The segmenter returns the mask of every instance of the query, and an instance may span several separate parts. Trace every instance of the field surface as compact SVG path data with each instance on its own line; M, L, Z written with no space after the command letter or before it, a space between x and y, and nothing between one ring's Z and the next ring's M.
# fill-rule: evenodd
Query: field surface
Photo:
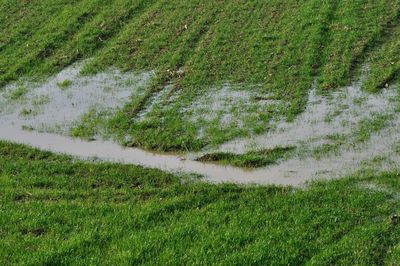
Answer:
M258 264L295 265L307 263L314 264L351 264L368 265L379 264L396 265L400 259L400 218L394 215L400 210L399 175L392 173L376 175L366 173L335 181L311 184L306 190L280 187L265 187L207 184L188 177L180 177L154 170L115 164L94 164L35 150L22 146L0 142L0 260L0 264L34 264L38 265L71 264L186 264Z
M0 0L0 265L98 265L123 264L174 265L178 264L267 265L399 265L400 255L400 0L357 0L353 1L287 0L254 1L236 0L53 0L31 1Z
M208 145L214 146L238 137L247 137L265 132L270 126L271 121L282 118L290 120L305 109L308 93L316 80L318 91L331 91L349 83L354 76L358 76L362 64L368 61L370 73L362 87L375 92L396 80L400 69L399 56L400 24L400 2L395 0L379 1L249 1L155 1L97 0L75 1L52 0L42 1L13 1L1 0L0 8L0 84L4 85L25 76L44 77L54 74L79 60L91 59L81 72L95 73L113 66L122 70L137 71L154 71L155 75L143 93L134 95L129 103L106 123L84 124L74 130L74 135L88 137L95 135L97 126L106 127L121 138L130 135L133 145L165 151L197 151ZM89 116L94 119L99 117L92 112ZM140 113L146 119L137 119ZM217 101L216 107L211 105L212 101ZM154 98L160 99L152 106ZM272 104L268 104L271 99L276 101Z

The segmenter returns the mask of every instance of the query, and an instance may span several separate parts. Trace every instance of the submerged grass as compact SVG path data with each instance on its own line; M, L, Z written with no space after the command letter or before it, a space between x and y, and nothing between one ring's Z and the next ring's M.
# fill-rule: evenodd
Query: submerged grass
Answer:
M90 139L103 131L128 145L167 151L175 150L196 151L206 146L212 147L234 138L264 133L270 120L284 117L290 121L305 108L309 89L316 76L318 90L331 90L348 83L358 72L362 62L368 61L371 66L363 86L374 92L399 80L400 68L400 0L339 1L295 0L248 1L176 0L101 0L71 1L61 0L25 1L3 0L0 5L0 90L11 101L23 101L30 89L21 85L8 94L6 85L23 77L45 78L78 61L91 58L81 73L92 74L113 66L126 71L155 71L152 81L141 95L133 95L129 103L114 114L91 109L71 131L72 135ZM344 265L396 265L400 260L400 175L396 172L377 174L365 172L339 180L313 183L302 189L271 186L243 186L228 184L208 184L195 179L136 166L104 163L93 163L0 141L0 264L42 264L47 265L70 264L220 264L297 265L301 264ZM221 113L213 120L191 120L190 106L204 95L213 95L215 88L223 88L225 84L240 84L243 90L258 94L251 101L282 101L285 105L258 110L255 105L243 105ZM226 153L208 154L199 159L247 167L259 167L274 163L294 153L294 147L249 152L241 155ZM383 114L378 114L361 122L349 138L356 143L365 142L387 125L393 117ZM312 152L317 158L348 144L339 133L329 137L331 142ZM156 95L168 88L164 96L142 120L137 116L150 105ZM32 99L33 106L42 107L50 101L48 95ZM25 117L34 116L36 110L25 108L18 114ZM69 79L57 84L62 90L74 85ZM232 123L246 111L254 116L246 116L242 124ZM228 111L232 113L232 121L221 123Z
M346 84L355 73L361 62L370 57L372 74L366 87L375 90L395 79L400 69L397 60L399 48L398 43L400 2L395 0L375 1L280 1L206 1L192 0L188 1L100 0L74 1L55 0L37 1L24 1L17 4L10 0L0 2L0 68L0 87L23 76L46 76L62 69L80 59L94 58L85 68L85 73L94 73L111 65L126 70L156 70L154 85L148 88L148 92L135 99L116 115L113 126L118 123L117 133L121 136L130 135L136 145L159 150L198 150L206 145L216 145L233 138L263 131L267 127L259 128L255 126L259 121L251 122L240 131L235 127L221 127L218 123L198 139L198 124L187 120L179 110L189 107L194 97L204 94L209 88L221 86L224 82L247 85L261 85L262 91L286 102L288 106L283 113L290 120L303 110L314 77L318 75L318 87L328 90ZM169 108L163 108L144 121L135 121L136 115L148 105L153 95L163 89L168 81L174 85L170 97L179 93L174 103L162 102ZM262 116L263 124L273 118L275 114Z
M257 264L360 264L369 265L382 264L395 265L400 259L400 229L397 216L400 210L400 201L395 196L400 189L398 172L377 175L367 174L335 181L315 183L304 189L295 190L289 187L240 186L227 184L213 185L141 167L104 163L95 164L18 145L0 142L0 239L0 264L242 264L252 263ZM365 188L361 183L377 184ZM381 186L389 189L372 189Z
M28 89L24 86L18 86L15 90L11 91L7 97L8 98L13 101L21 99L24 96L28 93Z
M338 155L341 149L351 149L361 144L361 145L370 139L373 135L378 133L389 125L395 116L392 114L383 114L375 113L370 116L372 117L365 118L358 123L355 127L350 134L340 134L340 133L329 135L325 138L328 143L325 143L318 147L311 149L312 156L319 159L329 154L334 154ZM299 154L303 156L306 154L310 153L310 151L307 147L307 143L304 143L302 149L298 149L300 150Z

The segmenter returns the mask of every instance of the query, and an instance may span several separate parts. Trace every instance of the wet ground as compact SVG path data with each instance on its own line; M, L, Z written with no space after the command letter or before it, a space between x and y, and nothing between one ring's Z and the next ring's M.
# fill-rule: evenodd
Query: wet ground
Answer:
M33 129L46 132L53 132L61 134L68 134L69 129L77 123L82 116L90 111L95 112L112 113L118 108L129 102L131 96L142 94L152 75L152 72L134 73L122 73L114 68L107 71L99 73L93 76L84 76L80 75L80 71L84 63L79 63L69 67L45 81L41 82L20 81L9 85L0 92L0 124L11 125Z
M396 87L387 88L378 93L368 93L362 90L362 79L329 95L319 95L315 84L310 91L307 106L304 112L291 122L279 120L272 126L273 130L249 138L239 139L223 144L218 149L205 150L199 154L176 155L152 153L135 148L124 148L110 141L86 141L65 136L70 128L84 115L94 108L113 112L128 102L130 98L142 94L153 73L121 73L115 69L89 77L79 75L80 65L66 69L54 77L42 83L21 82L9 85L0 94L0 139L29 145L50 151L64 153L85 158L97 158L102 160L140 165L175 172L195 173L204 176L209 182L223 182L289 185L299 186L310 180L321 178L327 179L340 177L365 168L371 168L376 171L388 170L396 167L400 161L399 153L400 135L400 114L398 114L398 92ZM240 154L252 150L289 146L297 147L299 152L293 157L270 166L257 169L244 169L192 160L201 154L219 151ZM225 85L217 95L218 106L212 101L197 99L192 106L192 118L201 115L203 120L219 112L221 106L228 110L234 99L240 98L240 106L244 106L249 110L259 107L247 106L252 96L249 92L230 92ZM385 118L384 126L373 132L368 132L368 125L364 130L371 134L362 141L356 141L360 125L377 116ZM328 152L316 157L309 151L322 149L323 145L329 144L333 135L340 135L343 143L333 152ZM153 101L138 116L138 120L143 120L148 112L168 94L168 87L166 91L155 95ZM230 115L235 115L228 112L222 119L231 120ZM262 105L273 105L277 102L267 102Z

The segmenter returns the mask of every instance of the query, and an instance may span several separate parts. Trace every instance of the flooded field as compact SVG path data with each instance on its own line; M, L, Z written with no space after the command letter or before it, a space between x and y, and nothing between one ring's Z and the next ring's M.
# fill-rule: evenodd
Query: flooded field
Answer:
M275 129L261 135L250 138L235 140L224 144L219 147L220 151L239 153L256 148L273 148L278 146L297 145L305 142L307 145L311 145L315 142L321 142L321 139L334 134L349 135L353 134L361 122L377 115L396 115L398 106L397 102L398 93L396 88L384 89L380 93L373 94L362 91L362 82L358 81L347 87L341 89L328 95L318 95L315 87L310 91L307 106L304 112L301 114L292 122L278 121L274 127Z
M237 85L226 83L220 87L211 89L205 93L194 99L192 103L186 108L181 109L181 113L190 121L195 124L199 124L203 125L198 132L201 137L203 131L207 130L211 124L217 124L219 128L225 129L232 128L242 129L250 132L254 131L254 127L259 126L267 126L267 121L263 121L262 116L273 112L278 113L277 110L286 108L284 101L273 99L273 96L262 93L258 86L248 87L241 85Z
M45 132L53 132L61 134L68 134L69 129L84 115L90 111L97 112L111 113L128 102L132 96L141 95L152 75L151 71L137 74L131 73L123 73L114 69L99 73L93 76L84 76L80 75L80 71L84 64L83 62L69 67L54 76L43 82L32 82L22 80L5 87L0 93L0 125L13 125Z
M327 95L319 95L315 84L310 91L306 110L290 123L279 119L268 132L248 138L244 138L225 143L216 149L208 149L196 154L191 153L175 155L154 153L135 148L124 148L111 141L86 141L65 136L70 128L84 115L93 109L113 112L128 102L131 97L142 94L151 77L152 73L131 74L112 70L89 77L79 75L80 66L73 66L42 83L19 82L6 87L0 95L0 139L30 145L38 148L85 158L96 158L101 160L140 165L173 172L195 173L201 175L210 182L230 182L246 184L271 184L300 186L310 180L321 178L326 179L340 177L365 168L371 168L377 171L392 169L400 162L399 152L400 138L400 116L397 112L398 108L398 93L396 87L386 88L379 93L371 94L362 90L362 79L348 86ZM182 110L183 114L190 112L190 119L194 124L198 120L211 121L218 118L223 127L225 121L234 121L238 127L250 112L261 113L265 106L281 105L280 101L264 100L255 106L249 104L257 95L250 92L231 91L229 86L225 85L218 91L212 90L213 98L206 95L195 100L188 110ZM216 152L227 152L242 154L248 151L262 149L270 149L290 145L295 147L297 151L294 156L269 166L256 169L247 169L210 163L197 162L195 159L202 154ZM141 121L151 112L153 107L166 101L172 88L170 85L151 99L151 103L138 114L136 120ZM340 145L336 145L334 151L326 150L334 139L340 139ZM376 119L379 123L380 127L370 130L369 123L373 124Z
M230 182L244 184L270 184L299 186L308 181L319 178L329 179L345 175L361 169L364 164L372 163L374 158L384 156L387 160L382 164L376 165L370 164L368 168L375 167L374 170L388 170L400 163L400 158L393 148L400 143L400 137L398 133L400 129L400 124L375 136L367 143L366 147L342 152L338 155L328 157L320 159L309 158L301 159L293 159L268 167L260 169L245 169L209 163L204 163L185 159L181 156L154 153L135 148L124 148L115 143L106 141L96 141L90 142L53 134L26 131L13 127L3 126L0 132L0 139L24 144L58 153L63 153L84 158L92 158L107 161L141 165L146 167L157 168L165 171L176 172L195 173L204 176L206 180L213 182Z

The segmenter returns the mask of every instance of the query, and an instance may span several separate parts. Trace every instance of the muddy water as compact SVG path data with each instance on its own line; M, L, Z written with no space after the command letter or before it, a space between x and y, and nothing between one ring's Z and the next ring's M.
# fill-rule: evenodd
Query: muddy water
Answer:
M398 94L395 88L386 89L376 94L370 94L361 90L362 79L326 97L317 94L315 86L310 92L306 110L292 122L279 121L275 129L264 134L223 144L217 151L235 152L239 154L250 150L292 145L298 147L305 144L317 148L324 144L324 137L337 133L346 135L347 144L338 153L325 155L318 159L308 154L290 159L268 167L251 170L194 161L189 159L183 160L181 156L151 153L137 148L124 148L113 142L101 141L89 142L54 134L21 130L22 126L30 126L38 130L38 125L44 125L45 129L61 124L65 127L60 133L67 132L70 127L94 106L103 110L113 110L125 104L130 98L140 94L153 73L132 74L112 70L90 77L79 76L81 66L77 65L66 69L44 83L29 87L29 92L20 99L11 101L6 94L18 88L18 84L10 85L5 92L0 93L0 139L23 144L58 153L63 153L84 158L96 157L100 160L140 165L172 172L180 172L200 174L209 182L228 182L246 184L267 184L300 186L311 180L320 178L329 179L344 176L367 166L377 171L397 168L400 162L400 158L395 149L400 143L400 115L398 111ZM375 134L367 142L351 145L351 136L361 121L377 114L389 114L391 119L386 127ZM218 104L207 100L196 102L193 109L198 105L203 106L196 112L203 113L202 109L209 109L213 114L222 107L226 109L240 99L247 103L251 98L250 94L232 91L227 87L219 91ZM155 96L151 105L138 115L138 120L144 119L154 105L163 102L164 92ZM57 84L67 79L73 82L67 89L61 89ZM36 113L26 116L21 116L21 109L31 109ZM375 157L383 158L380 165L372 163ZM42 104L34 104L34 99L43 99ZM187 159L197 155L188 154ZM223 98L228 98L228 102L222 102Z
M23 144L58 153L63 153L84 158L90 158L94 157L100 160L145 166L171 172L179 172L194 173L202 175L210 182L228 182L244 184L267 184L300 186L310 180L318 178L336 178L356 170L364 160L370 159L375 156L390 155L390 149L400 138L398 134L393 135L400 127L394 128L372 138L368 144L368 148L359 150L346 151L337 156L329 157L318 160L310 158L305 160L293 159L274 166L255 170L246 170L238 168L198 162L187 160L183 160L178 156L152 153L135 148L124 148L114 143L105 141L97 141L89 142L53 134L24 131L12 126L1 126L0 139ZM391 159L396 158L391 155Z
M334 134L352 134L362 120L367 119L377 114L395 114L397 109L396 101L397 93L396 88L385 89L379 93L374 94L370 94L361 90L362 81L358 81L349 86L341 89L327 97L317 94L315 87L310 91L306 108L307 109L292 122L279 121L276 126L276 129L252 138L238 139L224 144L219 147L218 151L230 152L239 154L256 148L261 149L270 149L281 146L286 146L291 145L295 146L302 142L306 142L311 145L313 140L318 139Z
M99 112L113 112L130 101L131 97L141 95L148 84L153 74L152 72L130 73L131 72L123 73L116 69L109 69L91 76L83 76L79 73L86 62L81 62L66 68L54 76L42 82L34 82L27 80L20 81L10 84L2 91L0 91L0 124L11 124L17 126L23 126L46 132L50 131L63 134L68 134L70 128L81 119L81 117L91 111ZM28 92L17 99L9 99L8 95L22 86L26 88ZM64 88L59 85L67 80L71 83Z
M292 184L296 185L302 183L302 179L283 179L278 175L265 175L264 171L248 171L238 168L221 166L213 164L208 164L194 161L184 160L178 156L161 154L154 153L135 148L124 148L112 142L104 141L97 141L89 142L78 139L53 134L43 133L39 133L32 131L24 131L12 126L2 126L0 132L0 139L23 144L58 153L62 153L85 158L90 158L95 157L101 160L130 164L142 165L146 167L157 168L165 171L178 172L182 171L204 175L207 180L217 182L257 183L268 184L276 184L287 185Z

